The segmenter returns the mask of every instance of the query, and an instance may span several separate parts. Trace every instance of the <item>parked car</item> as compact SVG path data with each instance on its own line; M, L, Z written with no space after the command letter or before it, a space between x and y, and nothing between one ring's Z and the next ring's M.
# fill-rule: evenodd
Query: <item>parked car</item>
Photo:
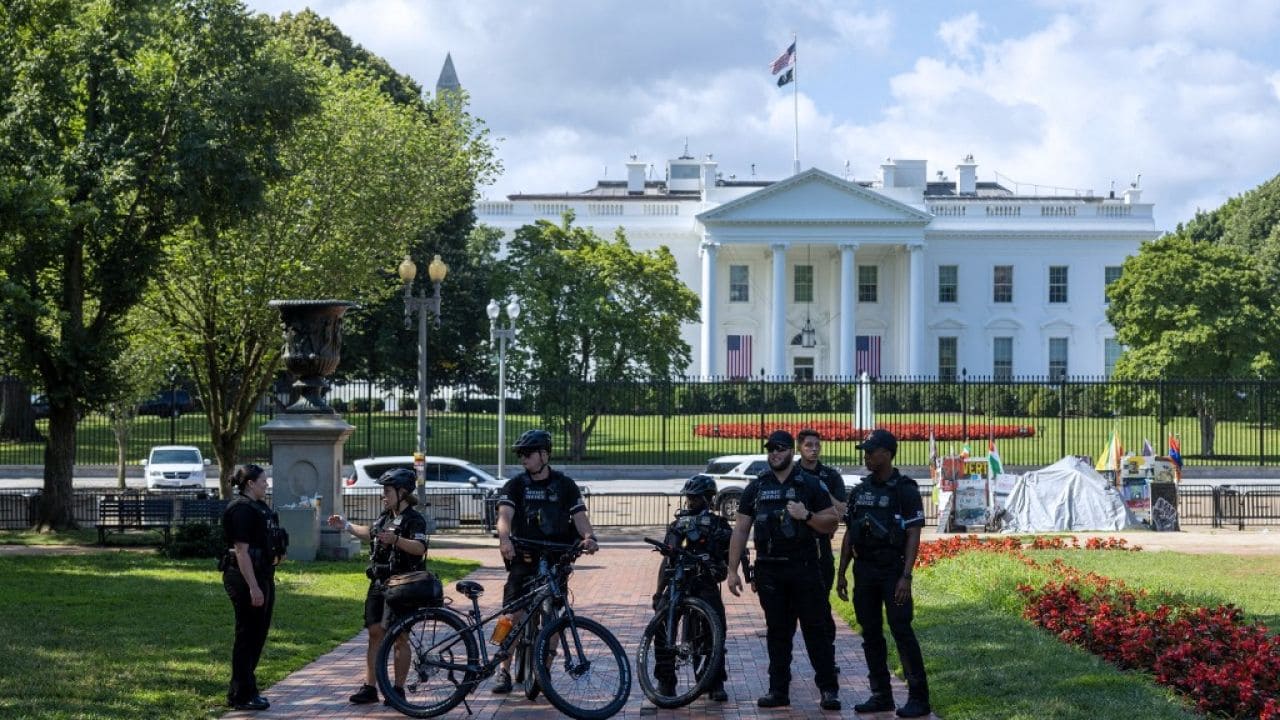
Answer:
M185 413L192 412L195 408L195 403L190 393L185 390L168 390L157 394L138 405L137 415L152 415L160 417L167 417L171 415L178 417Z
M485 501L487 495L502 488L505 482L491 475L473 464L461 459L429 455L425 459L425 487L428 497L423 499L431 503L430 495L437 493L449 496L450 503L455 497L458 504L458 519L463 522L482 522L490 508ZM344 479L343 494L373 494L381 492L381 487L376 482L377 478L389 470L400 468L414 469L414 458L410 456L388 456L358 459L353 462L353 471Z
M48 418L50 413L50 406L49 401L46 395L37 395L32 398L31 405L32 412L35 419L41 419Z
M717 482L718 492L713 502L716 510L727 517L731 517L737 512L738 500L742 491L750 481L769 468L766 454L752 454L750 455L733 455L717 457L709 460L707 466L701 474L709 476ZM851 488L860 481L860 476L841 473L847 488Z
M206 468L211 464L209 459L203 458L199 449L193 446L156 446L151 448L148 458L144 463L147 486L148 490L165 489L193 488L204 489L206 477Z

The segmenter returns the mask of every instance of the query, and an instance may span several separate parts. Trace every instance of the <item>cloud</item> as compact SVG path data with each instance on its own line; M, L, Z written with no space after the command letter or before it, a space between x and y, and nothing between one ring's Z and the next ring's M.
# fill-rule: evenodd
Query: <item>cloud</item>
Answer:
M971 12L962 16L942 23L939 27L937 34L952 55L961 59L969 59L972 55L972 50L978 39L978 35L984 26L976 12Z

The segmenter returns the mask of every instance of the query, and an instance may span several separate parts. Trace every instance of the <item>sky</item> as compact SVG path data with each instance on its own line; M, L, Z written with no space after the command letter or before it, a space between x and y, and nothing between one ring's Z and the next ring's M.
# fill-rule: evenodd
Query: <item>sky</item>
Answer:
M1169 230L1201 209L1210 209L1280 173L1280 42L1280 4L1272 0L1038 0L1033 2L800 0L650 0L642 4L609 0L247 0L250 9L275 15L308 7L334 21L345 33L432 92L447 51L476 114L494 137L505 172L480 194L493 200L515 193L582 191L603 177L624 180L630 154L653 164L660 178L667 158L713 154L724 177L782 179L792 172L797 110L800 164L854 179L872 180L887 157L926 159L931 177L941 170L954 179L956 162L972 153L980 180L1065 192L1122 190L1140 177L1143 201L1154 203L1158 227ZM777 87L768 66L793 40L797 41L797 90Z

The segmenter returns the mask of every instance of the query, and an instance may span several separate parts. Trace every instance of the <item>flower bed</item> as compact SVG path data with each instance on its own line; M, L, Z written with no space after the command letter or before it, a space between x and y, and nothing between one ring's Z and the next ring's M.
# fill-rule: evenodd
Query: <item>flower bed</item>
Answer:
M795 435L803 428L812 428L818 431L824 440L863 440L871 429L853 427L848 423L837 421L818 421L814 422L796 422L765 424L755 423L707 423L697 425L694 430L695 436L743 439L762 439L775 429L784 429ZM967 429L961 424L941 425L921 423L884 423L877 426L893 433L899 441L914 441L929 440L931 431L937 441L953 441L991 437L1002 439L1031 437L1035 435L1035 427L1028 425L990 425L970 424Z

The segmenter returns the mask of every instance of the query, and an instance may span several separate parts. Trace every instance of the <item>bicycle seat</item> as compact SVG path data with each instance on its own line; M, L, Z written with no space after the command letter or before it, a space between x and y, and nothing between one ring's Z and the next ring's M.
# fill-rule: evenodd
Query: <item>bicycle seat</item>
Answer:
M470 599L474 599L483 594L484 590L483 586L476 582L464 580L458 582L455 587L456 591L464 595Z

